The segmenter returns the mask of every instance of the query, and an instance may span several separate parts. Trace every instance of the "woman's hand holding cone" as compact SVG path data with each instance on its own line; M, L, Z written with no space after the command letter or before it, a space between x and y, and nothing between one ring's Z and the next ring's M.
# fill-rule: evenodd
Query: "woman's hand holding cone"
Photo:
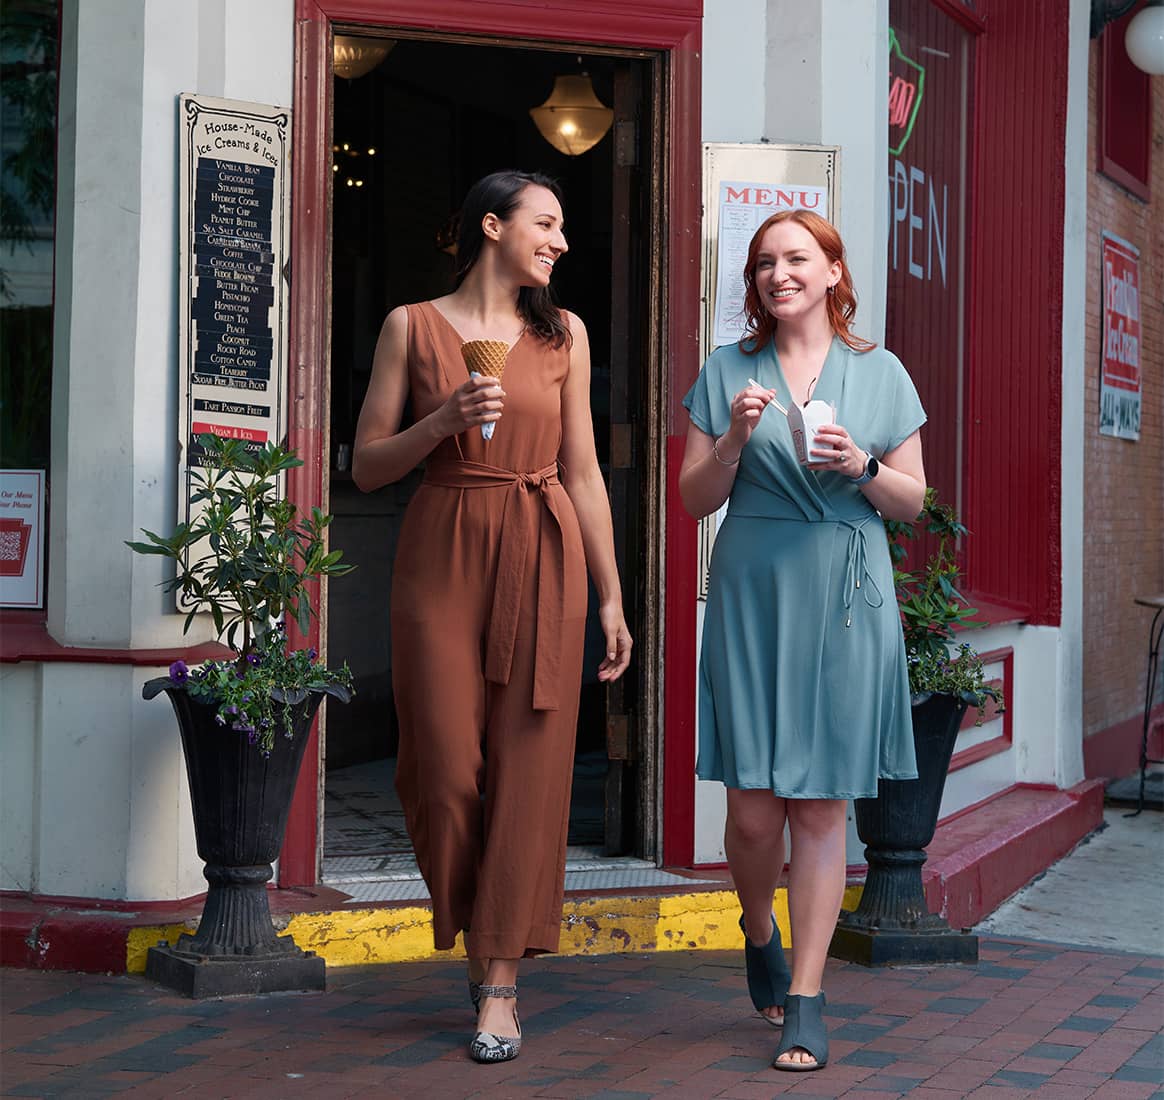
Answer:
M455 435L476 426L483 427L501 418L505 394L496 378L484 375L474 375L452 393L440 410L443 418L442 426L445 435Z

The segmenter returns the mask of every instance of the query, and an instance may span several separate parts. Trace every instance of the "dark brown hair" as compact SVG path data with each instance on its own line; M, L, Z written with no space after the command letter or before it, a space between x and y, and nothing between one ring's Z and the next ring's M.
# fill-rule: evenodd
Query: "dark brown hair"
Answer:
M747 354L757 354L773 339L778 321L764 308L755 285L755 279L760 243L771 226L787 221L793 221L808 231L820 246L830 264L840 263L841 275L832 292L826 296L826 307L830 324L834 332L847 346L856 351L869 351L877 345L851 333L851 323L856 311L857 301L840 234L832 224L818 214L800 209L779 211L765 220L756 231L750 243L744 271L746 331L738 346Z
M479 258L484 241L483 218L493 212L502 222L506 222L520 203L522 194L529 186L538 186L549 190L561 205L563 197L559 186L555 180L543 174L514 171L498 171L478 180L468 191L461 208L457 236L456 267L454 287L459 287ZM517 311L527 327L555 349L570 341L570 332L563 313L553 301L548 287L521 287L518 294Z

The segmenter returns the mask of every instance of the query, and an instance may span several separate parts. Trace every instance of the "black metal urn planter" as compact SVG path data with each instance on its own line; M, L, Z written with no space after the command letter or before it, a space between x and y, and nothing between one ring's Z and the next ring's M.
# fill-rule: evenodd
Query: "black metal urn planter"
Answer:
M869 873L856 911L842 911L830 948L831 955L868 965L893 965L977 962L979 938L971 933L951 929L944 918L927 910L921 874L926 857L925 849L933 839L945 781L957 734L969 702L949 694L932 694L914 703L912 716L918 771L917 780L879 780L877 799L857 799L854 803L858 835L864 843Z
M165 557L175 563L174 577L161 583L180 595L188 629L199 611L210 614L219 637L231 648L230 658L189 669L181 659L170 665L169 676L150 680L142 690L146 700L166 692L177 715L189 783L198 851L209 886L197 932L148 950L146 976L193 997L325 989L325 961L275 931L266 889L282 843L293 793L315 715L325 695L347 703L353 693L349 667L327 670L314 648L293 649L284 624L293 621L306 636L312 616L310 585L320 578L341 576L353 568L340 563L341 551L327 551L325 531L332 518L316 509L300 520L295 504L280 496L280 479L287 470L304 465L291 450L274 442L255 448L246 442L199 435L204 463L191 469L191 499L198 517L165 537L144 530L149 541L127 543L134 552Z
M168 677L146 682L142 696L149 700L165 690L177 716L189 782L198 854L204 862L208 889L196 934L182 934L175 945L164 941L147 952L146 976L193 998L326 988L325 960L298 947L290 936L280 936L273 925L266 888L282 843L294 789L313 720L326 691L346 703L351 694L339 684L309 692L291 707L290 737L281 736L277 751L264 755L238 733L217 723L217 707L193 699L184 687L176 687Z
M949 765L960 725L969 705L982 712L988 699L1003 707L997 687L986 679L980 657L967 643L954 645L954 630L976 614L956 588L959 570L954 547L968 533L950 506L938 503L933 489L927 489L917 524L886 520L907 661L918 778L913 780L879 780L877 798L854 800L857 833L865 845L868 874L857 910L842 911L828 953L867 965L893 965L977 962L978 937L949 927L946 921L926 908L921 872L935 830ZM908 554L903 540L916 538L918 526L936 542L936 548L918 572L905 572L899 568Z

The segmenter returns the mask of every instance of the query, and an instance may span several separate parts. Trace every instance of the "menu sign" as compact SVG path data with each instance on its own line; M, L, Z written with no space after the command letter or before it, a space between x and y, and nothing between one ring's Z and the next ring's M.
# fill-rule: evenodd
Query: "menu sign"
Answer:
M1102 307L1103 311L1100 402L1100 434L1133 440L1140 438L1142 393L1140 359L1141 322L1139 304L1139 250L1127 241L1106 232L1102 235L1101 261Z
M0 475L0 607L37 608L43 606L45 475L44 470L1 470Z
M284 382L287 372L287 286L283 268L289 257L289 187L290 113L288 109L188 95L180 96L185 129L181 153L183 246L181 250L181 371L184 390L181 406L184 468L201 465L205 456L195 437L205 433L261 444L284 435L285 403Z
M180 469L179 522L193 521L191 470L206 464L207 456L196 437L205 434L244 441L254 447L284 438L288 365L288 287L285 269L289 259L290 211L290 110L285 108L183 94L179 97L184 128L181 141L180 354Z

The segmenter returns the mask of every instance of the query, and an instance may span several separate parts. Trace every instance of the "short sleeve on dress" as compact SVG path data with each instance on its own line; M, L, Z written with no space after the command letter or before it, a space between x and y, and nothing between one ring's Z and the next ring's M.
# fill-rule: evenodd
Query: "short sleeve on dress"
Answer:
M889 453L899 446L926 422L927 417L914 383L902 363L890 352L882 350L886 375L884 394L885 399L881 402L882 414L879 434L883 449L881 455Z
M724 377L725 353L732 347L718 349L710 355L700 371L694 384L684 397L681 403L688 409L692 423L705 434L719 436L730 427L730 393L725 401L725 384Z

